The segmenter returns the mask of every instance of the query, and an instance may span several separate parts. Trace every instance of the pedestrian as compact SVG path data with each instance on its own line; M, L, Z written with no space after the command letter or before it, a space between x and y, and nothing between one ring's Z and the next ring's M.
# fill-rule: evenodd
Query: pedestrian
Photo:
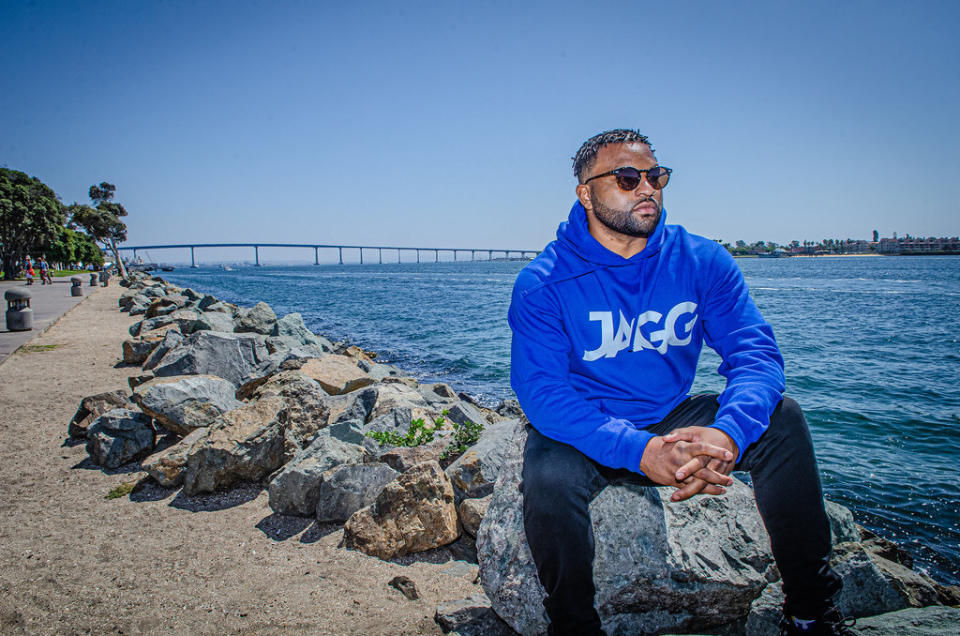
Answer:
M574 158L577 200L554 240L517 277L508 317L513 332L511 382L531 426L524 452L522 488L525 533L546 595L544 603L552 634L602 634L600 618L594 606L593 537L588 503L611 478L625 473L641 485L674 486L673 501L724 494L733 469L750 471L761 516L768 530L785 597L781 627L784 634L851 634L833 601L841 582L830 566L831 540L817 466L805 418L798 404L785 396L784 363L771 329L752 300L739 267L727 251L715 241L688 233L681 225L667 225L662 196L673 171L659 164L646 135L618 128L587 139ZM689 395L703 343L720 353L727 388L720 394Z

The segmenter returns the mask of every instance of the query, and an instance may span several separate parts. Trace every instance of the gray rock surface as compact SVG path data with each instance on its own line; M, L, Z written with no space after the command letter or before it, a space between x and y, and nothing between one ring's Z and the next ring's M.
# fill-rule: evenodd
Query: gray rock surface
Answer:
M222 378L211 375L192 375L156 378L140 385L134 390L133 399L143 412L156 419L159 424L171 432L183 436L198 428L209 426L223 413L239 407L243 404L234 397L235 388L233 384Z
M826 511L830 525L832 543L836 544L853 541L856 542L860 540L860 532L855 522L851 511L845 507L837 503L826 500L824 502Z
M516 399L508 399L500 402L495 409L496 413L504 417L511 419L518 418L522 420L525 416L519 403Z
M184 340L183 335L174 329L165 333L163 338L158 346L152 352L143 365L143 370L152 370L157 367L168 352L181 344Z
M373 379L357 366L356 361L346 356L328 354L322 357L309 360L302 366L301 370L319 383L331 395L343 394L351 392L374 383Z
M450 420L462 425L471 422L485 426L488 426L488 419L480 409L471 403L463 401L459 401L447 407L446 417Z
M955 636L960 633L960 609L954 607L936 606L932 607L906 609L877 616L858 619L855 628L856 633L864 635L877 635L944 636Z
M126 392L118 390L88 396L83 398L75 414L68 425L68 433L70 437L79 438L85 438L89 427L97 417L116 408L127 408L133 406Z
M285 453L288 459L292 458L297 452L309 445L319 431L327 426L329 420L330 408L328 404L329 396L316 381L299 371L285 371L271 377L256 393L261 396L273 395L281 398L284 402L284 407L278 415L278 419L283 427L285 439Z
M217 311L209 311L207 312L198 312L196 319L182 329L183 333L188 335L200 331L204 331L233 332L235 327L234 321L231 314Z
M491 494L503 463L505 450L510 444L510 437L514 435L519 420L505 420L486 426L476 443L470 447L445 470L451 479L458 500L484 497ZM480 420L483 425L487 420Z
M254 334L228 334L210 331L201 331L191 335L176 347L167 352L155 369L157 377L180 375L191 375L206 374L221 377L239 386L244 378L269 356L262 338Z
M259 302L253 307L246 310L242 310L238 318L235 330L238 333L255 333L263 335L272 335L277 319L276 315L267 303L263 302Z
M268 487L270 508L276 513L309 517L314 516L316 512L324 473L334 467L343 464L354 464L363 462L367 457L362 447L337 440L326 435L319 435L311 444L296 455L271 481Z
M240 482L258 482L281 466L284 458L284 438L282 428L275 415L285 406L281 398L269 396L223 414L208 429L207 435L193 445L187 459L187 467L184 477L184 493L188 495L225 490Z
M444 633L453 633L463 636L512 636L516 633L493 611L489 600L484 594L476 594L464 599L442 603L436 609L434 619Z
M303 321L300 313L293 312L277 320L270 335L278 337L290 338L299 344L306 345L312 345L320 347L325 352L333 352L333 346L331 342L325 338L313 334L306 326Z
M130 409L121 408L108 411L100 416L92 423L87 431L87 440L86 449L91 459L95 464L109 468L116 468L145 455L153 449L155 441L155 432L150 423L150 418L142 413Z
M324 474L320 487L315 513L318 522L345 522L356 511L372 504L385 485L397 477L398 472L381 462L371 464L344 464L331 469Z
M763 591L773 573L769 542L749 488L737 481L723 497L699 497L680 503L668 502L672 489L622 485L609 485L592 501L591 512L596 543L594 577L597 587L596 605L608 634L705 630L745 617L753 600ZM522 497L519 489L522 449L526 439L526 428L518 421L510 440L492 500L479 530L477 544L482 584L497 613L514 629L523 634L543 633L547 628L542 602L544 595L526 541L522 523Z

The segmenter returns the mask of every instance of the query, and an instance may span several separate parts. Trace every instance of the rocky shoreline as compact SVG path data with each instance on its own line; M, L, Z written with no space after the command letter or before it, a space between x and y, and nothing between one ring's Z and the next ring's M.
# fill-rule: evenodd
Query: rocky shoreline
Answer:
M309 331L297 313L278 318L265 302L246 309L136 273L118 302L121 310L142 318L130 327L131 338L123 343L123 362L143 369L129 379L129 388L85 397L68 427L70 438L85 443L91 462L110 470L136 464L150 476L133 487L179 488L188 496L253 487L266 488L273 513L343 525L343 546L380 559L394 559L444 546L464 561L478 563L485 593L438 607L435 619L441 630L465 634L541 633L544 628L540 589L519 521L519 460L526 424L514 400L488 410L444 383L423 384L358 347L336 344ZM599 606L609 633L775 633L779 615L778 578L749 488L742 486L737 497L696 498L682 506L666 503L659 490L612 486L594 501ZM844 578L843 610L856 618L867 633L955 633L960 627L960 591L911 570L910 558L899 548L855 525L848 510L830 505L836 547L834 561ZM418 593L412 582L397 581L395 587L409 597ZM710 518L737 519L733 528L705 522L708 508ZM919 631L924 620L949 631ZM622 545L634 546L632 557L625 562Z

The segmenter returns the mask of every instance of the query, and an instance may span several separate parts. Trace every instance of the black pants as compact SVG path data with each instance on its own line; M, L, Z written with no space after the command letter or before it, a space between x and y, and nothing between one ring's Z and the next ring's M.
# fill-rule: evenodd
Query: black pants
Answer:
M595 634L600 632L600 619L594 607L595 589L593 579L594 540L588 506L591 500L612 480L654 486L654 482L634 472L607 468L590 459L571 446L549 439L530 427L525 449L522 486L525 533L542 583L547 593L544 604L551 623L550 634ZM823 613L842 584L829 565L830 535L812 443L803 413L796 402L786 397L772 414L770 426L761 438L743 453L734 470L750 471L758 508L771 540L772 551L781 574L787 614L812 618ZM658 436L683 426L708 426L713 423L718 407L715 394L688 397L660 423L647 429Z

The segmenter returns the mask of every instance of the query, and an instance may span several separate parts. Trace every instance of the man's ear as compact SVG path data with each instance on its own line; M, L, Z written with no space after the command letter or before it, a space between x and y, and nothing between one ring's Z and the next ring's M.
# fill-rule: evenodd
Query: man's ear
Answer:
M592 210L592 204L590 187L585 184L579 184L576 188L577 196L582 206L587 210Z

